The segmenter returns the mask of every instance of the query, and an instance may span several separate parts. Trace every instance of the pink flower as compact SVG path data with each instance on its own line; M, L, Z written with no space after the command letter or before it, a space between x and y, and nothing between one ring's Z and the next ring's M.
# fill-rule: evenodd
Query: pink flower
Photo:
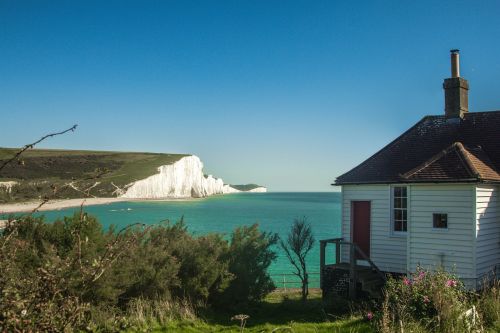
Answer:
M446 285L448 287L456 287L458 283L456 282L458 281L452 280L447 280Z
M373 313L372 312L368 312L366 316L366 317L369 321L373 319Z
M414 279L413 280L414 283L417 283L424 279L426 273L424 271L420 271L417 276L417 274L415 274L413 275Z
M411 280L405 277L404 276L403 282L405 285L410 286L412 284Z
M423 302L426 304L430 303L430 300L428 296L424 296L423 298Z

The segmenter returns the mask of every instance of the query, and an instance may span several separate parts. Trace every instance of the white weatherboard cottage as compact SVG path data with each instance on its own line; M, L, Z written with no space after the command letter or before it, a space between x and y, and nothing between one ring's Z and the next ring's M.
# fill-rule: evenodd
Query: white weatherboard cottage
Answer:
M357 245L381 271L396 273L414 272L417 266L432 270L440 266L456 273L469 288L477 288L485 278L500 268L500 111L480 112L468 112L468 82L459 76L458 50L452 50L452 77L444 80L445 100L445 115L427 116L377 153L353 169L337 178L334 185L340 185L342 190L342 238ZM342 250L342 261L348 261L350 252Z

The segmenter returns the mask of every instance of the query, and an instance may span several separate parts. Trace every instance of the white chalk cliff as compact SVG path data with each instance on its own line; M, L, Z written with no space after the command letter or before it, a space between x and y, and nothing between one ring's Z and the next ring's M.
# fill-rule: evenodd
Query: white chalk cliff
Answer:
M211 176L213 175L205 176L203 172L203 164L197 156L192 155L184 157L172 164L158 167L158 173L147 178L128 184L119 196L126 198L139 198L150 199L173 198L200 198L218 194L236 193L240 191L224 183L222 179ZM268 190L264 187L257 187L247 192L265 192Z
M250 190L244 192L262 193L263 193L267 192L267 188L265 187L260 186L255 188L254 188Z

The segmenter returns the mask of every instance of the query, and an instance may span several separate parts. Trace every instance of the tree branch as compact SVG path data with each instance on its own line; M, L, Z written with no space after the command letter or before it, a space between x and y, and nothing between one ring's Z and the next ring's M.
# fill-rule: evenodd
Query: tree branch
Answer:
M6 161L1 165L0 166L0 171L6 167L9 164L20 157L26 150L34 148L34 146L48 138L51 137L64 134L70 131L74 132L76 130L77 126L76 124L72 126L72 127L60 132L59 132L48 134L44 136L38 140L30 144L25 145L22 149L15 154L12 158Z

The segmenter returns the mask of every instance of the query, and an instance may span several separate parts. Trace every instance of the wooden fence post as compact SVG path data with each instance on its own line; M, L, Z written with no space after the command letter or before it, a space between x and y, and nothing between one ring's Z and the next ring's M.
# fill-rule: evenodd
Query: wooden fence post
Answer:
M325 254L326 242L322 241L320 241L320 288L323 289L323 278L325 263Z
M335 243L335 254L336 252L335 261L336 259L335 264L339 264L341 260L340 257L341 259L340 248L340 243L341 242L337 241Z
M350 244L350 265L349 292L349 298L351 299L355 299L356 297L356 279L357 281L356 274L356 269L355 246L354 244Z

